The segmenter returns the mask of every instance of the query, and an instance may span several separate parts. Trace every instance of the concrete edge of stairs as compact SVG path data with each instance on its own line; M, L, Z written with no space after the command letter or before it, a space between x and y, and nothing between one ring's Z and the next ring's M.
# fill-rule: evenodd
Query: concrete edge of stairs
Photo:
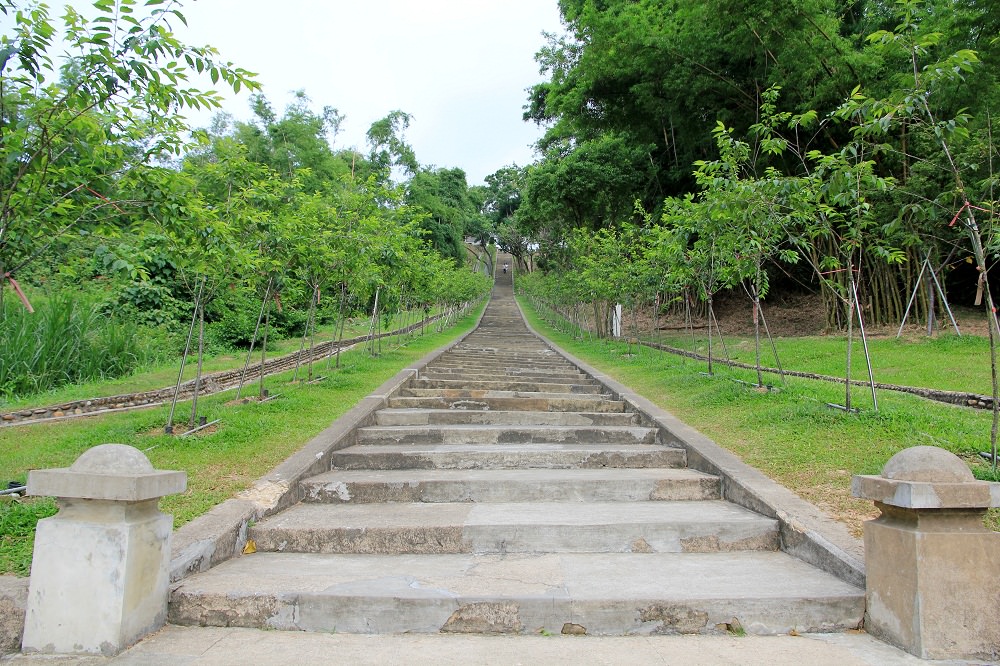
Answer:
M778 519L781 550L857 587L865 588L864 546L861 540L851 535L845 525L834 520L787 488L775 482L663 408L564 350L533 328L525 318L525 325L554 351L607 388L609 392L641 415L648 425L660 427L662 442L686 449L690 468L720 477L722 498L771 518Z
M406 367L379 387L266 475L256 480L250 488L225 501L173 532L171 541L170 582L175 583L190 575L207 570L242 553L247 541L250 524L297 503L301 498L300 480L327 471L331 468L331 456L335 451L353 445L357 428L374 424L374 412L387 406L389 398L397 392L427 365L458 344L476 330L485 312L484 307L472 329L449 344L433 351Z

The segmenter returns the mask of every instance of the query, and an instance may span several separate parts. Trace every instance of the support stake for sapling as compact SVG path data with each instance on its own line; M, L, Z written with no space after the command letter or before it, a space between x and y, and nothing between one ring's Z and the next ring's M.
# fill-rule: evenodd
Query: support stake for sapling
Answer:
M861 309L860 304L857 308L857 312L867 367L873 402L873 408L876 413L878 410L878 406L873 371ZM859 304L859 301L856 284L852 273L850 277L850 282L854 297L855 303Z
M930 263L929 253L925 258L915 283L914 288L902 319L896 338L900 337L906 323L919 290L925 272L929 273L932 282L928 287L930 302L928 320L928 336L932 335L932 330L934 317L933 312L933 301L935 289L948 315L956 334L960 337L961 333L940 283Z
M192 399L191 415L188 423L193 427L197 419L197 408L198 400L201 384L201 380L203 365L204 341L204 305L202 301L198 307L199 326L198 343L198 352L197 367L194 388Z
M302 360L307 337L310 341L307 365L308 365L307 381L312 379L312 351L314 344L314 333L313 335L315 317L319 294L319 289L318 285L312 285L313 289L305 328L301 342L299 352L296 357L296 362L295 369L293 374L292 383L296 382Z
M200 431L218 423L223 419L217 419L210 422L206 421L205 417L201 417L199 425L179 435L179 437L185 437Z
M240 399L246 376L264 315L264 310L267 305L271 287L273 280L273 276L269 278L262 303L261 308L255 328L251 343L241 375L237 393L237 400Z
M201 299L206 279L203 277L202 282L197 293L195 301L195 306L185 348L173 394L167 423L164 430L165 434L173 434L173 423L174 415L187 358L190 350L190 346L198 313L198 309Z

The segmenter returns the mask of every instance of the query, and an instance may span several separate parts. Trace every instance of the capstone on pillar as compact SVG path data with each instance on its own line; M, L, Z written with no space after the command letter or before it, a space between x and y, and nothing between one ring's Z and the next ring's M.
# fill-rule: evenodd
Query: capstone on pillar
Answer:
M113 656L162 626L166 618L172 519L158 510L158 501L161 496L182 492L186 487L186 473L155 470L144 454L133 447L117 444L104 444L86 451L70 468L30 471L26 490L31 495L56 496L60 509L56 515L38 522L36 534L22 648L22 652Z
M887 462L881 476L854 476L851 489L855 496L873 500L882 516L864 524L867 605L865 627L869 633L924 659L1000 659L1000 534L986 529L982 521L987 508L1000 506L1000 484L976 481L967 464L953 454L938 447L918 446L900 451Z

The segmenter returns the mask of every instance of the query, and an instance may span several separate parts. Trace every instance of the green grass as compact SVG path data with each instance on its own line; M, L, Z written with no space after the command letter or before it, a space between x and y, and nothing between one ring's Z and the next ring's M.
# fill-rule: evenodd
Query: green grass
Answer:
M988 340L978 336L943 333L934 338L914 337L897 339L893 336L869 339L868 344L876 382L955 391L965 391L988 395L992 392ZM845 374L847 342L845 335L773 339L783 369L841 377ZM654 339L667 345L707 355L707 337L672 333ZM726 337L726 346L732 360L750 364L755 362L754 338ZM856 337L852 354L852 379L869 381L861 340ZM762 338L761 363L765 366L776 367L768 339ZM713 357L723 358L723 348L717 338L713 339Z
M0 572L25 576L29 575L34 538L35 526L38 520L55 514L57 509L55 500L51 498L42 498L27 500L21 500L8 496L0 497Z
M179 357L151 366L141 367L129 375L113 379L94 381L63 386L49 391L15 398L5 401L0 396L0 411L12 411L25 408L51 405L92 398L127 394L164 388L175 384L179 367ZM246 351L207 355L203 365L203 374L229 370L242 367L246 359ZM297 352L301 343L301 338L288 338L269 343L267 357L271 358ZM370 320L366 318L353 318L346 321L344 339L368 334ZM317 344L337 338L334 326L318 328L315 340ZM397 315L389 329L406 326L419 321L413 312L407 319L404 315ZM196 357L192 356L185 368L184 379L193 379L196 372ZM260 362L259 350L255 350L253 362ZM382 344L395 344L395 336ZM437 323L428 325L428 331Z
M174 515L174 526L180 526L250 486L255 480L277 465L402 368L471 329L482 309L468 315L444 333L431 332L413 339L400 348L384 344L382 354L374 359L359 349L343 354L341 370L332 370L325 381L312 385L290 385L291 372L269 378L266 385L281 397L270 402L226 405L234 399L233 391L199 399L199 413L210 420L223 419L213 431L182 438L163 435L168 407L24 427L0 428L0 474L3 480L25 480L30 469L70 466L82 452L96 445L112 442L131 445L143 450L157 469L187 471L188 485L186 492L162 499L161 510ZM30 538L0 532L4 540L0 557L0 573L25 574L30 564ZM190 409L181 405L177 412L185 419Z
M19 395L41 392L60 386L127 374L146 364L162 360L169 355L164 350L166 338L161 332L140 327L133 323L110 318L101 313L98 302L91 297L67 292L50 298L36 299L37 310L31 314L13 299L6 299L0 314L0 396Z
M861 520L876 515L871 503L850 497L850 480L854 474L878 474L892 454L914 445L938 445L966 459L980 478L987 478L990 469L976 454L989 448L991 414L886 391L878 392L879 412L872 411L870 393L866 387L853 388L852 399L861 413L848 413L828 407L827 402L843 404L843 386L814 380L789 378L787 385L774 392L763 392L740 382L756 382L755 372L718 366L714 377L705 376L706 363L636 346L630 356L624 343L576 339L543 322L522 299L529 322L557 344L654 401L780 483L847 523L854 533L859 533ZM942 377L968 363L969 350L980 342L956 338L953 342L918 344L905 353L908 377ZM812 338L800 341L787 341L805 357L810 348L820 346ZM992 511L987 523L1000 531L1000 513ZM780 378L769 374L764 380L780 386Z

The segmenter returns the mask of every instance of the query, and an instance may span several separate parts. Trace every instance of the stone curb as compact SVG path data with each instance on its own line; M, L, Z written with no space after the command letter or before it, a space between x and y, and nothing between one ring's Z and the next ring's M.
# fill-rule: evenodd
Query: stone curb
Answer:
M543 340L549 347L582 370L661 429L665 442L686 449L690 468L720 477L722 498L779 521L779 531L782 550L846 582L861 588L865 588L864 546L862 541L850 535L845 525L832 519L788 489L772 480L676 417L607 375L570 354L532 328L525 319L528 329Z
M356 429L372 424L374 412L381 408L424 367L446 351L459 344L480 324L482 313L474 328L451 343L434 351L397 373L288 458L236 497L215 506L211 510L174 531L170 567L170 582L175 583L191 574L205 571L231 558L241 556L246 545L249 525L294 504L303 498L299 483L304 478L330 470L332 452L354 445Z

